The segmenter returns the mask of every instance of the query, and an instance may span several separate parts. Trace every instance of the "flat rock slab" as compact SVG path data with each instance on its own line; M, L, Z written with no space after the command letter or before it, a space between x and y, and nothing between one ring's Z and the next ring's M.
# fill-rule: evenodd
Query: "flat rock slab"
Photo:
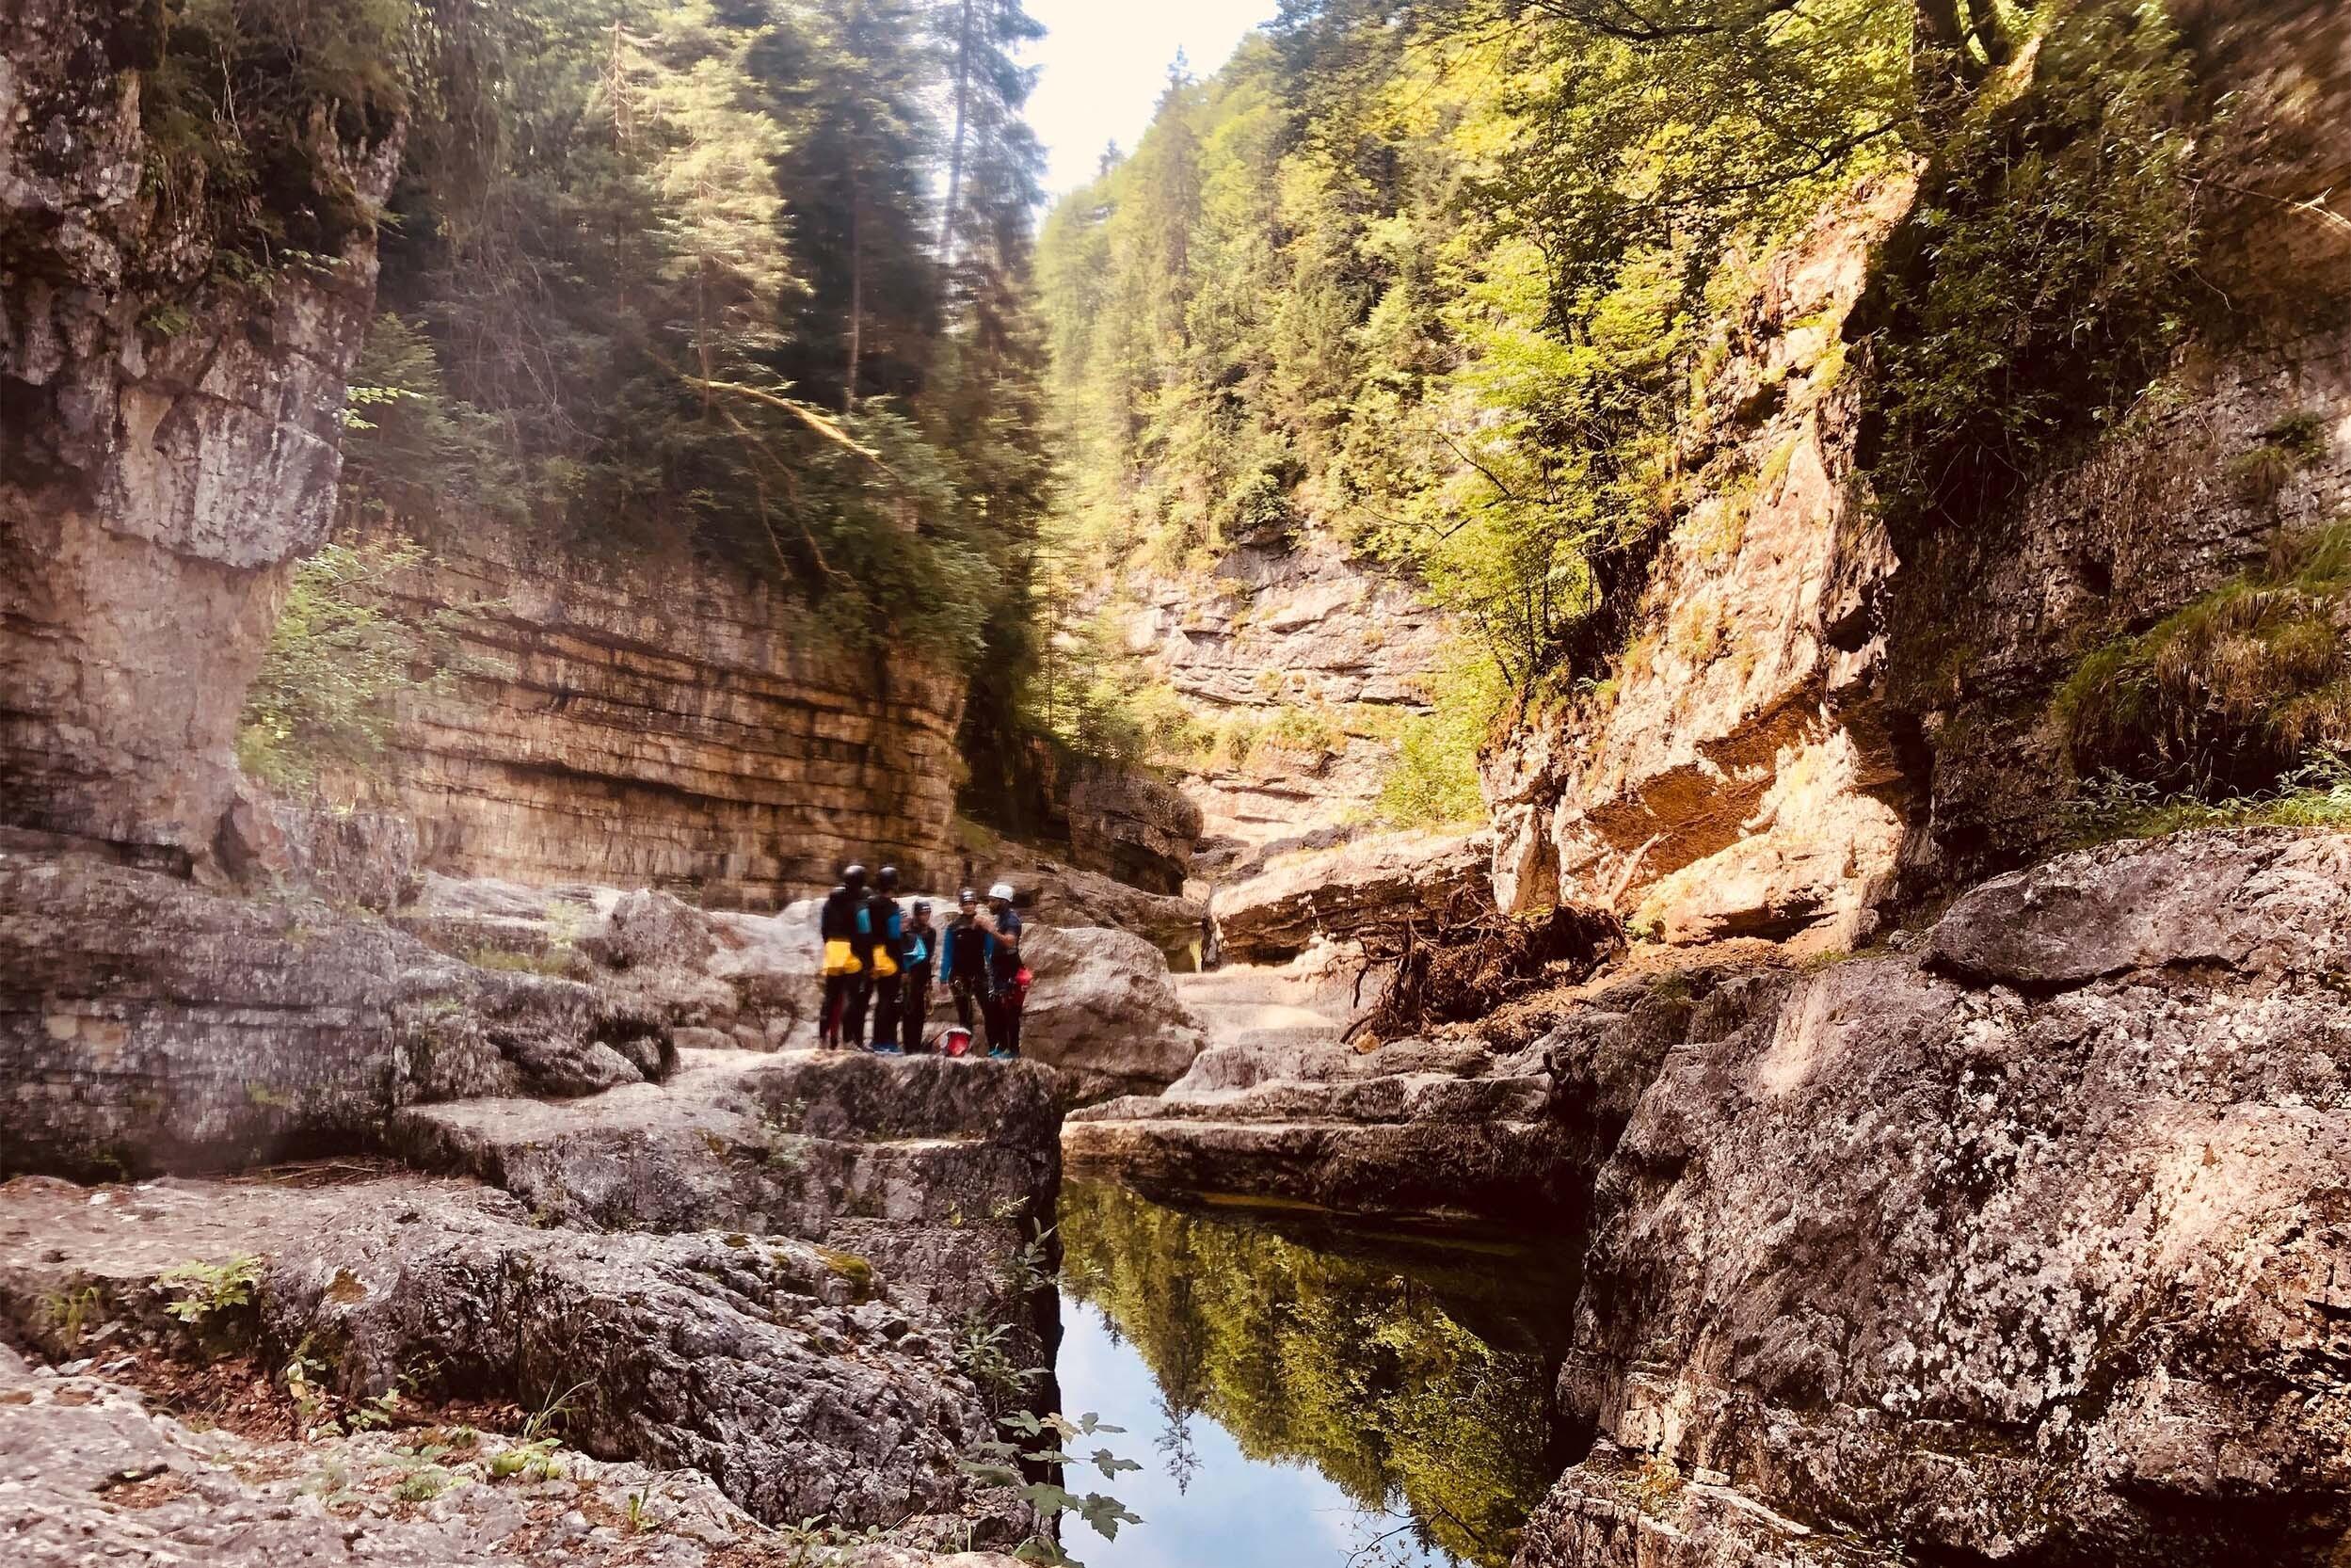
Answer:
M419 1456L419 1433L370 1432L296 1442L249 1439L216 1429L200 1432L150 1409L136 1393L94 1375L63 1376L0 1347L0 1533L17 1568L79 1568L101 1562L269 1568L297 1562L327 1568L433 1568L483 1562L561 1568L785 1568L807 1556L740 1511L704 1476L563 1454L558 1477L493 1479L490 1465L511 1442L493 1434L428 1461ZM1010 1560L987 1554L938 1556L906 1548L852 1548L832 1559L846 1568L1009 1568Z
M567 1406L566 1441L598 1456L701 1471L742 1507L769 1521L824 1515L844 1525L894 1524L910 1516L969 1519L984 1540L1003 1537L1005 1511L982 1507L954 1462L989 1431L976 1394L953 1368L942 1337L906 1316L868 1259L806 1243L730 1233L597 1235L535 1228L515 1198L470 1182L394 1174L311 1188L280 1180L174 1181L89 1190L33 1177L0 1186L0 1304L22 1330L40 1322L45 1304L94 1290L107 1311L157 1323L166 1300L189 1288L163 1278L180 1264L255 1258L257 1342L280 1358L299 1344L327 1368L318 1376L356 1399L422 1380L440 1393Z

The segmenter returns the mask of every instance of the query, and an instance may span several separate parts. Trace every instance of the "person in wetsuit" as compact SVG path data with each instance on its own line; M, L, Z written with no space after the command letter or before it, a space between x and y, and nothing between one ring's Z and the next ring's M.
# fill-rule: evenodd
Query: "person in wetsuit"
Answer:
M961 890L958 912L939 936L938 981L950 991L960 1026L968 1032L975 1029L975 1015L982 1029L987 1026L988 970L986 951L987 934L978 921L978 893L968 888Z
M827 945L820 1016L820 1045L827 1049L840 1047L845 1040L844 1027L851 1002L862 977L862 968L843 967L839 958L845 953L850 965L862 965L857 939L858 917L864 906L866 872L862 865L851 864L819 909L820 937Z
M902 990L901 1043L908 1054L924 1050L923 1030L927 1021L935 961L935 945L939 936L932 922L930 902L915 900L904 930L904 959Z
M894 866L883 866L875 875L875 886L867 902L872 955L867 969L872 980L873 1026L870 1048L877 1054L901 1054L898 1037L904 992L903 985L905 953L903 913L895 896L900 875ZM853 1032L850 1037L854 1043L859 1037Z
M990 888L988 908L978 920L986 936L987 1000L990 1037L988 1056L994 1060L1018 1057L1021 1018L1026 998L1025 970L1021 957L1021 919L1012 905L1015 892L1010 884L1000 882Z

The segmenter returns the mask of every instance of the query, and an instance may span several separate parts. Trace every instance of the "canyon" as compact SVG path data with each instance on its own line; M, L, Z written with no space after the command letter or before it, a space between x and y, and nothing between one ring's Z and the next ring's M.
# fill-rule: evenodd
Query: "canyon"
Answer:
M1405 831L1374 824L1396 743L1460 635L1427 589L1307 519L1230 543L1210 572L1141 567L1111 591L1125 654L1207 728L1252 734L1163 775L1097 761L1064 779L1062 842L1001 840L957 815L970 688L943 646L859 654L785 584L710 550L632 552L464 513L417 520L387 602L452 630L448 676L403 697L380 762L277 796L236 767L239 713L303 559L391 534L337 510L347 389L374 305L375 233L350 223L306 264L234 277L212 216L158 199L138 103L152 39L95 0L0 4L0 1511L24 1560L409 1561L982 1568L1111 1536L1119 1464L1050 1425L1082 1312L1138 1349L1177 1431L1195 1413L1406 1519L1416 1550L1519 1568L1814 1568L1884 1560L2101 1564L2333 1563L2351 1542L2351 1227L2341 1174L2351 1148L2351 837L2337 820L2089 831L2056 702L2088 660L2243 584L2351 513L2351 22L2318 0L2173 8L2200 82L2253 128L2209 217L2212 285L2229 297L2127 418L2045 456L1966 531L1915 528L1874 495L1870 336L1933 170L1909 163L1846 186L1710 322L1671 493L1605 674L1523 711L1479 760L1483 818ZM813 1049L824 962L813 902L851 858L899 865L911 896L1008 877L1031 918L1025 1061ZM319 122L318 190L382 203L409 126ZM1450 939L1563 910L1577 939L1503 971ZM1475 1003L1395 1021L1435 975Z

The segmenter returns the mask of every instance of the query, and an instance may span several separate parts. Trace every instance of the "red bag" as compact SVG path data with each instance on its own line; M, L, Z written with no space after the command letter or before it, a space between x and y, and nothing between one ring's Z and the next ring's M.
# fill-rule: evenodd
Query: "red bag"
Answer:
M960 1058L968 1053L972 1040L972 1033L968 1029L956 1025L949 1028L943 1035L941 1048L945 1056Z

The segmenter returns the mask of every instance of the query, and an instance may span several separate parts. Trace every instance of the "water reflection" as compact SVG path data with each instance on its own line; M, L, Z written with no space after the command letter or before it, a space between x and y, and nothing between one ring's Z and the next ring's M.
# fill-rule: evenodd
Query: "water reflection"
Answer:
M1343 1231L1296 1218L1167 1208L1110 1183L1069 1183L1062 1197L1065 1304L1059 1372L1064 1409L1095 1411L1129 1429L1119 1448L1147 1466L1112 1489L1147 1522L1102 1543L1079 1525L1068 1547L1093 1568L1214 1563L1236 1568L1508 1561L1519 1527L1560 1467L1549 1399L1571 1285L1525 1249Z

